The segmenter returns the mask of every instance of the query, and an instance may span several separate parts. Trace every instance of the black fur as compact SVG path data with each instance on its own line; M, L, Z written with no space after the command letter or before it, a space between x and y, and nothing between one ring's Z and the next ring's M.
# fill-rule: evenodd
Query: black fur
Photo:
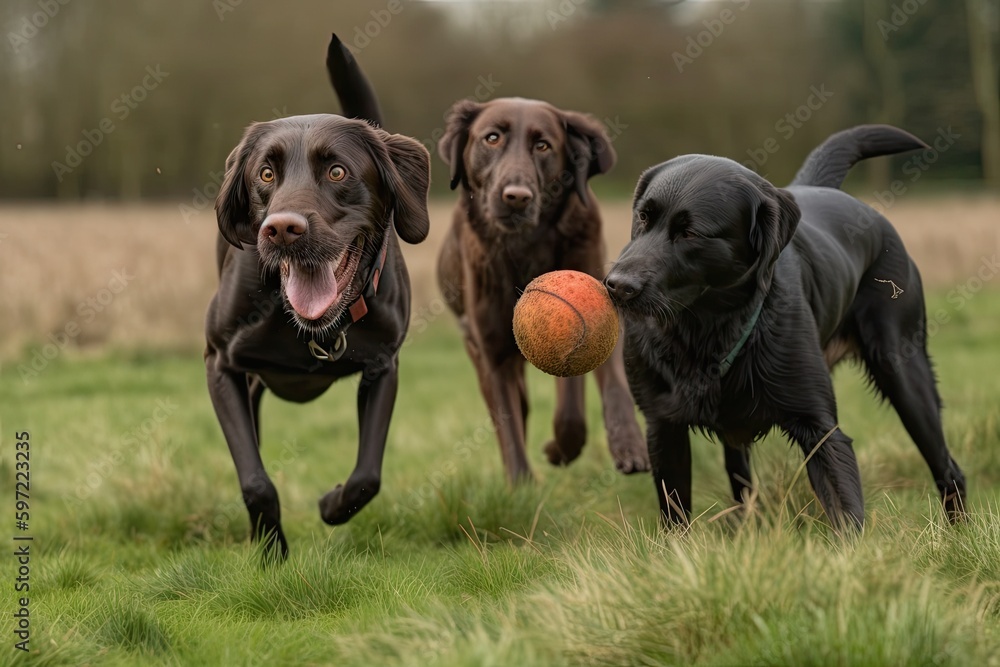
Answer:
M918 138L898 128L886 125L862 125L835 133L809 155L790 185L808 185L833 188L839 188L842 184L852 166L861 160L873 157L889 155L929 147Z
M869 207L838 190L807 182L814 177L824 184L839 184L857 159L923 145L895 128L872 126L841 132L815 151L791 187L780 190L756 174L728 159L698 155L678 157L644 172L635 193L632 237L605 281L624 321L626 369L631 390L647 421L649 452L662 513L668 521L687 522L691 506L691 457L688 431L693 427L718 436L726 449L726 466L737 503L749 489L748 446L776 426L802 448L813 488L835 526L863 524L864 511L860 477L850 438L840 428L829 370L844 357L859 357L877 390L892 403L931 469L951 520L962 513L966 481L946 446L940 422L940 402L925 345L926 317L919 273L890 222ZM727 373L720 364L749 328L751 333Z

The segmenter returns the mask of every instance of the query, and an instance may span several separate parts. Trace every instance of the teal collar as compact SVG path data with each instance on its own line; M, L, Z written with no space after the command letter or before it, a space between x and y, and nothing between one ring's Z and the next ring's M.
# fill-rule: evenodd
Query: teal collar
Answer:
M719 364L720 378L725 376L730 369L734 361L741 351L747 341L757 322L763 307L763 299L756 309L745 327L742 335L728 355Z

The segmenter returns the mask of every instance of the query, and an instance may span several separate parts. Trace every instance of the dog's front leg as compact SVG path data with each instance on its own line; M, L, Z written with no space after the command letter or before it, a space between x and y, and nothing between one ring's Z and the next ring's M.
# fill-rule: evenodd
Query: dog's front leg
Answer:
M837 427L835 415L822 415L815 418L801 418L783 425L783 429L799 444L806 458L806 471L815 493L835 529L840 530L849 527L860 529L864 522L864 503L859 468L852 445L852 440Z
M737 504L744 504L753 491L749 454L749 445L736 438L724 434L720 434L724 452L725 467L729 478L734 500Z
M690 519L692 486L692 464L690 440L687 426L653 418L647 422L647 441L654 482L663 520L668 524L688 525Z
M388 430L398 389L398 359L394 356L385 367L376 369L368 368L363 373L358 391L359 446L356 466L346 482L338 485L321 499L319 503L321 517L327 524L336 525L345 523L375 497L380 489L382 465Z
M205 357L208 388L213 405L236 468L244 502L249 513L252 539L262 541L268 551L277 548L282 558L288 557L288 546L280 524L280 508L277 490L265 471L259 451L259 445L251 408L251 397L246 374L222 367L218 356L210 351Z
M596 369L595 373L602 399L603 414L607 435L609 449L617 469L623 473L629 474L650 470L650 463L647 447L643 447L643 436L636 417L635 404L626 379L621 340L619 340L608 360Z

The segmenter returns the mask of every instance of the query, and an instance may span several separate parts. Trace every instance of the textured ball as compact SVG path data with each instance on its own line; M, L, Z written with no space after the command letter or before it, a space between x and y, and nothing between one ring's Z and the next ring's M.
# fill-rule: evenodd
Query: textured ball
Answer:
M618 316L603 285L592 276L576 271L562 270L543 274L529 283L515 306L513 321L514 336L522 353L530 363L546 373L560 377L577 376L591 371L607 360L616 344L619 332Z

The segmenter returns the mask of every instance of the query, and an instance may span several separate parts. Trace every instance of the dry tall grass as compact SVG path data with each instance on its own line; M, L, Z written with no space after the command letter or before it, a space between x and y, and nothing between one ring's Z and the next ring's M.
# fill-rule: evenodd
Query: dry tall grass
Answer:
M217 284L214 262L215 220L210 208L186 220L177 204L155 205L97 205L75 206L23 205L0 207L0 352L8 355L58 332L68 332L74 346L89 348L107 344L137 346L200 346L204 312ZM997 221L1000 217L1000 197L950 196L932 199L900 201L888 212L922 271L926 287L946 289L969 280L983 260L1000 250ZM434 202L431 207L432 228L428 241L418 246L403 246L414 288L414 312L427 312L437 295L434 271L436 254L450 221L451 200ZM629 237L629 202L615 201L602 204L610 259L614 259ZM122 272L127 282L124 286L114 273Z

